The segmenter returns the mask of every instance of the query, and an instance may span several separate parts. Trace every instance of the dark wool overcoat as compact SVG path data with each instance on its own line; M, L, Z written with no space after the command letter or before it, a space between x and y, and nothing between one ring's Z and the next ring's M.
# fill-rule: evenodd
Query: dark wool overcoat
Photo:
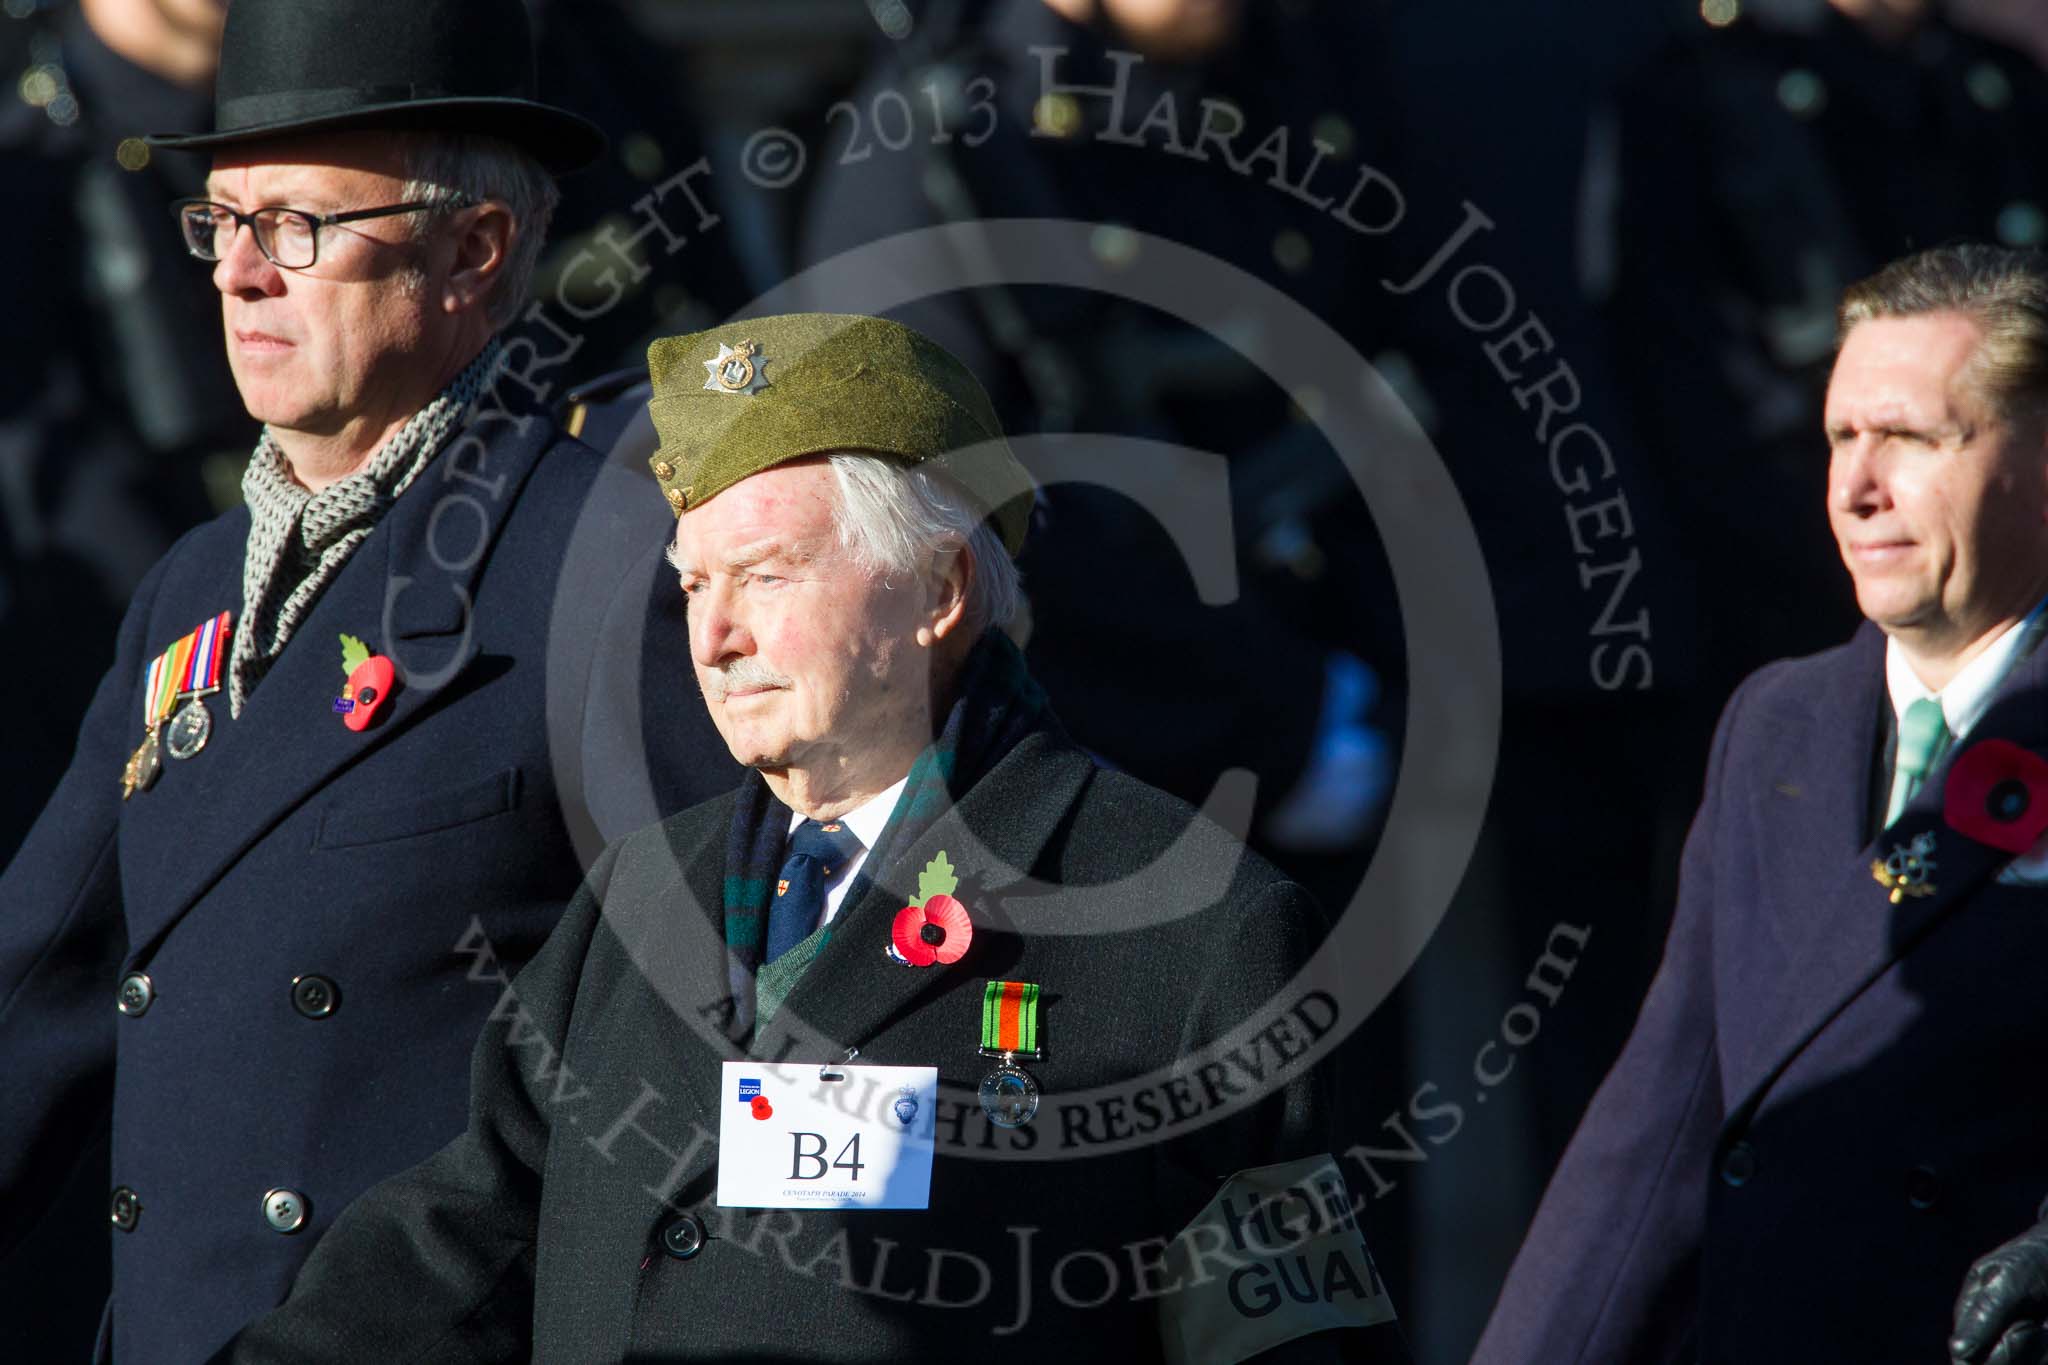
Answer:
M1131 1363L1161 1358L1159 1315L1173 1300L1161 1252L1237 1170L1327 1151L1332 1140L1314 1044L1334 1008L1295 979L1321 935L1320 914L1304 893L1180 802L1095 763L1056 732L1039 732L1012 749L833 919L829 940L752 1043L753 1055L813 1066L858 1048L858 1063L936 1066L941 1088L928 1210L855 1212L722 1208L716 1202L721 1111L746 1105L721 1085L725 964L722 887L733 797L719 798L615 844L477 1047L469 1131L439 1154L360 1200L301 1276L291 1300L238 1343L236 1361L549 1361L1026 1359ZM984 985L992 979L1038 982L1043 1059L1026 1064L1044 1091L1037 1119L1012 1131L988 1123L975 1092L994 1064L978 1053ZM890 962L883 949L909 883L944 850L978 928L959 962L917 969ZM1291 1358L1405 1360L1394 1325L1299 1337ZM1197 1050L1271 1007L1281 1022L1205 1063Z
M2048 754L2048 652L2036 648L2015 666L1984 715L1888 830L1879 829L1892 726L1882 633L1867 624L1845 647L1761 669L1730 700L1713 745L1705 794L1685 851L1680 896L1666 951L1633 1033L1557 1169L1476 1356L1479 1364L1594 1362L1921 1362L1943 1359L1952 1306L1969 1263L2030 1224L2048 1186L2048 1147L2032 1082L2048 1068L2048 888L1999 879L2013 855L1964 832L1988 827L1983 794L1946 806L1950 781L1977 746L2003 741ZM1893 900L1872 866L1931 834L1931 893ZM2048 793L2033 781L2033 816Z
M201 621L229 609L241 625L246 509L190 531L155 567L133 600L64 779L0 884L0 1250L24 1236L79 1154L112 1124L113 1292L99 1350L125 1362L203 1361L251 1317L280 1302L301 1262L353 1197L439 1148L463 1127L467 1057L499 991L478 963L514 970L538 949L578 887L584 753L639 751L636 725L590 703L591 639L608 618L638 623L652 600L643 575L671 521L645 486L576 534L602 463L543 416L502 407L484 410L401 495L302 620L238 719L213 695L211 740L190 759L165 759L155 787L123 800L122 767L142 739L146 664ZM695 800L729 787L737 772L696 705L647 737ZM342 634L395 661L404 679L367 730L352 731L332 707L345 682ZM596 596L556 602L573 541L616 557ZM687 670L678 621L644 632L655 671Z

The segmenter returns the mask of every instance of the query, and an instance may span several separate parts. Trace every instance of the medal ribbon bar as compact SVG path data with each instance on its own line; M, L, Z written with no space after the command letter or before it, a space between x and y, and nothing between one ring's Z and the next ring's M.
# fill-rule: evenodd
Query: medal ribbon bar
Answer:
M200 625L170 646L147 667L145 682L145 729L151 731L166 718L179 696L201 695L217 691L230 636L231 612L224 611Z
M158 702L163 677L168 668L168 651L151 661L146 670L143 702L146 733L153 733L161 715Z
M202 695L217 691L230 636L231 612L224 611L195 628L189 665L183 672L180 694Z
M146 678L145 699L145 730L153 732L161 721L167 717L189 665L196 630L171 645L150 666Z
M1039 1058L1037 1021L1040 987L1037 983L992 981L985 986L980 1053L986 1056L1020 1055L1030 1059Z
M160 712L168 716L189 672L192 657L196 649L198 632L196 628L174 644L169 652L171 662L165 677L165 699Z

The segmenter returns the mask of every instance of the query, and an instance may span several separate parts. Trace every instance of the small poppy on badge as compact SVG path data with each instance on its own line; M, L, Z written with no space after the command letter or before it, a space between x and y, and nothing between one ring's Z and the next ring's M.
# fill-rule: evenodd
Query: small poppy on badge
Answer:
M351 731L362 731L372 723L378 710L393 692L396 685L395 666L389 658L371 653L365 643L359 638L344 634L340 637L343 647L343 668L348 677L345 687L333 704L333 710L342 716Z

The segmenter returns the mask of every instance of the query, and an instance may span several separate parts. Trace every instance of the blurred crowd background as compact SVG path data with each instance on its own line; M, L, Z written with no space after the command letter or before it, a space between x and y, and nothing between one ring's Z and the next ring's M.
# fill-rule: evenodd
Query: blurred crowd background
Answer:
M1712 721L1736 680L1765 661L1845 639L1857 616L1826 528L1820 409L1840 288L1907 250L1966 237L2035 246L2048 234L2048 7L2021 0L1561 0L1510 6L1483 0L534 0L545 94L605 125L611 158L565 183L540 293L626 290L623 302L577 324L577 352L553 371L564 419L603 441L649 338L706 327L801 270L897 232L943 223L1046 216L1097 223L1091 247L1110 265L1154 234L1222 259L1312 310L1367 359L1432 439L1464 498L1495 586L1503 660L1502 742L1485 831L1458 898L1420 964L1339 1058L1352 1142L1384 1151L1367 1231L1423 1362L1464 1360L1562 1143L1627 1031L1658 954ZM1219 337L1118 299L1042 287L952 292L899 311L975 364L1014 432L1150 437L1226 458L1240 592L1208 605L1152 511L1105 485L1049 488L1026 557L1031 657L1070 729L1100 755L1200 804L1229 769L1255 775L1249 839L1339 909L1352 901L1397 771L1431 759L1402 743L1410 689L1459 687L1405 656L1401 610L1373 523L1344 465L1315 429L1319 395L1279 386ZM133 585L180 533L235 501L254 434L229 381L207 267L183 257L166 204L201 187L203 160L150 153L139 133L207 127L221 0L0 1L4 362L0 375L0 714L6 726L0 857L12 852L58 778ZM1401 230L1365 233L1244 168L1102 139L1106 102L1048 94L1033 46L1063 48L1062 81L1109 83L1132 51L1130 121L1168 97L1183 111L1227 105L1256 139L1286 126L1297 171L1315 140L1339 192L1370 166L1406 201ZM635 203L703 157L710 173L693 182L720 223L600 281L578 255L635 230ZM100 1241L78 1232L0 1266L0 1294L93 1295ZM1478 211L1491 223L1463 249L1513 287L1512 314L1429 287L1398 293ZM1480 1105L1473 1056L1530 999L1543 1021ZM784 127L807 143L807 170L786 186L741 171L754 132ZM1564 991L1533 996L1525 980L1561 924L1582 932ZM1574 420L1597 436L1562 455L1550 443Z

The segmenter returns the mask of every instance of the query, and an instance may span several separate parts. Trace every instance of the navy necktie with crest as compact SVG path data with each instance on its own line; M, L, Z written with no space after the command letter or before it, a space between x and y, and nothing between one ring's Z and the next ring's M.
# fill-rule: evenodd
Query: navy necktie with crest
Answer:
M763 962L772 962L816 930L824 906L827 883L863 848L861 841L843 821L821 823L807 818L792 832L769 912Z

